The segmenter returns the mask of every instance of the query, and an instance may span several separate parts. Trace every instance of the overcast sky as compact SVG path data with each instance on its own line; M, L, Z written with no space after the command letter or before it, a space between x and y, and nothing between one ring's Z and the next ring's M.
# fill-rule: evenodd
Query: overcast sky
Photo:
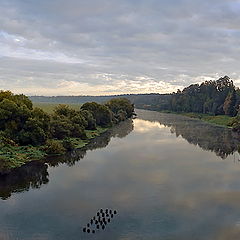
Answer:
M29 95L97 95L131 93L143 93L156 92L163 93L175 91L191 84L227 75L232 78L236 86L240 86L240 1L232 0L70 0L0 0L0 89L8 89L16 93L23 93Z

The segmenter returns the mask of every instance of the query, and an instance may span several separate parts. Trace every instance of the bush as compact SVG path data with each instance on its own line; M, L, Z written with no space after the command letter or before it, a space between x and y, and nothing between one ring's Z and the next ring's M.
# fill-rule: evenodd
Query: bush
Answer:
M94 119L93 115L90 111L86 110L81 110L80 112L85 119L87 123L86 129L89 130L96 130L96 119Z
M127 119L127 115L126 111L122 110L119 110L117 113L116 117L118 121L123 121Z
M67 139L64 139L62 143L64 148L68 151L72 151L75 147L75 145L71 139L69 138L65 138Z
M119 111L125 111L127 115L127 118L129 118L133 116L134 112L134 106L128 99L124 98L114 98L116 99L112 99L106 103L106 105L114 114L118 114Z
M99 104L95 102L90 102L92 103L87 103L83 104L81 108L82 110L86 110L92 113L93 116L96 120L96 124L103 127L111 126L112 125L113 115L109 108L107 106Z
M50 140L47 140L45 146L44 144L43 150L48 154L61 154L65 153L66 150L65 149L63 145L60 141L52 139L48 139Z

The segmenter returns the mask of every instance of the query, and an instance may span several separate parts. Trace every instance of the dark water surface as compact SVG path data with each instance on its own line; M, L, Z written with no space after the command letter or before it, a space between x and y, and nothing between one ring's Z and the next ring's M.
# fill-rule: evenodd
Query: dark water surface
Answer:
M41 163L34 163L27 165L7 176L0 178L0 239L15 240L75 240L80 239L143 240L193 240L197 239L210 240L225 240L240 239L240 167L237 138L227 129L207 124L196 120L174 115L141 110L137 110L138 118L132 121L126 121L92 142L88 150L75 151L67 156L49 159L47 164ZM94 234L87 234L82 232L82 228L100 208L116 209L118 213L104 231L100 231Z

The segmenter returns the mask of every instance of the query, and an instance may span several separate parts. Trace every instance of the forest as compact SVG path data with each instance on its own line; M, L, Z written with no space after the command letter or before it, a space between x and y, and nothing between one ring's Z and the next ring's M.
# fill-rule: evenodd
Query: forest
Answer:
M18 167L29 161L43 158L46 154L60 154L86 145L90 139L95 137L114 125L133 116L134 112L134 106L129 100L124 98L112 99L103 104L92 102L83 103L79 110L75 110L64 104L59 104L54 110L52 114L46 113L40 108L34 108L31 100L26 96L22 94L16 95L9 91L0 91L0 170Z
M200 84L194 84L184 88L181 92L180 89L177 93L173 93L169 105L169 110L180 112L193 112L209 114L218 115L224 115L233 116L237 115L240 98L237 92L232 80L227 76L226 76L215 81L206 81Z
M227 116L232 117L230 121L228 121L226 125L232 127L233 131L240 132L240 118L239 114L240 98L240 89L235 87L232 80L228 76L224 76L216 80L206 81L200 84L193 84L185 88L181 92L179 89L176 93L172 93L171 96L167 102L162 103L161 98L156 99L155 102L150 106L155 110L162 111L166 111L181 113L198 113L200 117L198 118L206 118L206 115L214 116L217 120L217 116ZM149 108L146 105L145 108Z

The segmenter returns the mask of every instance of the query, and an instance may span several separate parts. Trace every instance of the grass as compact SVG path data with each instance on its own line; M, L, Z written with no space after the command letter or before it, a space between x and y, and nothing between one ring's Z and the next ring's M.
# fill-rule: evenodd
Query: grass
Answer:
M0 168L1 170L8 169L19 167L24 164L30 161L42 159L46 154L37 147L27 146L17 146L5 145L1 145L0 154Z
M217 116L205 116L202 118L201 119L210 123L223 126L228 127L229 127L230 122L232 121L232 117L231 117L224 115L219 115Z
M60 104L56 103L47 103L40 102L36 103L33 103L33 107L37 107L42 109L43 110L48 113L53 113L54 108ZM72 103L74 104L64 104L67 105L73 109L75 110L79 110L82 104L76 104Z
M189 112L191 113L186 113L180 112L182 113L177 112L163 111L166 113L171 113L183 115L188 117L193 118L199 119L210 123L213 124L222 126L229 127L230 124L233 118L234 117L232 117L225 115L218 115L216 116L208 114L199 113Z
M88 139L96 138L94 137L98 136L104 132L108 130L108 128L97 127L97 129L95 130L85 130L85 131Z
M98 136L100 136L100 135L108 130L108 128L97 127L97 129L95 130L85 130L87 138L88 139L84 140L77 138L71 138L72 143L74 144L75 148L81 148L85 146L89 143L90 139L92 139Z

